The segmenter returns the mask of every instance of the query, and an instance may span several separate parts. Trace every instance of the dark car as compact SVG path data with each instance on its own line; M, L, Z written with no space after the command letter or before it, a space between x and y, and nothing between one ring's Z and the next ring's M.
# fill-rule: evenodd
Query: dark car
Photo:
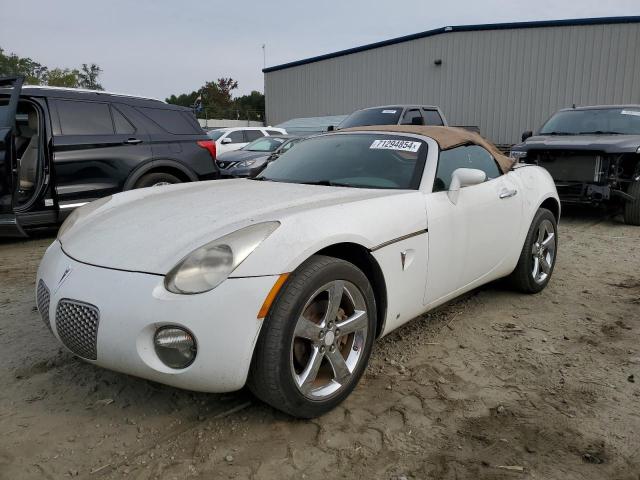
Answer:
M530 131L523 133L522 142L511 149L511 156L521 162L534 163L546 168L554 179L561 200L566 203L601 204L623 207L625 223L640 225L640 105L618 105L614 106L598 106L563 109L552 116L534 137Z
M417 125L440 126L448 126L447 122L440 108L436 106L416 105L393 105L389 106L380 106L372 107L356 111L352 113L345 119L340 124L336 129L341 129L361 126L384 125ZM330 130L334 130L330 126Z
M215 162L215 145L202 129L190 110L156 100L104 92L50 87L22 86L22 77L0 79L0 236L22 236L36 229L55 227L75 208L98 198L126 190L157 185L218 178L219 172Z
M222 177L253 177L260 173L267 165L271 161L275 160L283 153L287 151L304 138L300 137L285 135L274 135L255 140L239 150L224 153L217 156L217 162Z

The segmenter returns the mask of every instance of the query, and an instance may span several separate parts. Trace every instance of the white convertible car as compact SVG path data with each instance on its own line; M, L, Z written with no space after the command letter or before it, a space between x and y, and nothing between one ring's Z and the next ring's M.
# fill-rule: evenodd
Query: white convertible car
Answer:
M37 277L37 305L46 325L71 352L96 365L185 389L210 392L234 391L247 384L257 397L283 411L299 417L313 417L330 410L349 395L364 372L375 340L419 315L482 284L508 275L513 286L526 293L537 293L547 286L555 264L560 206L553 180L542 167L515 165L479 136L453 127L377 126L344 130L307 139L275 161L256 179L225 180L136 190L101 199L79 209L68 218L42 260Z

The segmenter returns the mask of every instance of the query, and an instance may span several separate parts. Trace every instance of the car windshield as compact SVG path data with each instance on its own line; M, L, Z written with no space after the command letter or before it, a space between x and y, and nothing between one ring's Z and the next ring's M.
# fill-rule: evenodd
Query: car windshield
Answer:
M619 134L629 134L636 135L640 134L640 108L620 108L611 108L561 111L552 116L544 125L539 132L542 135Z
M339 126L340 129L359 126L380 125L393 125L397 124L403 109L400 107L385 107L383 108L374 108L357 111L353 113L342 122Z
M226 131L224 130L211 130L207 132L207 134L211 139L215 141L222 137Z
M254 141L242 148L242 150L260 152L272 152L282 145L286 140L281 138L275 137L264 137Z
M413 136L366 133L348 133L324 135L305 140L286 152L268 166L256 180L309 184L366 188L405 189L418 189L422 175L427 152L427 143Z

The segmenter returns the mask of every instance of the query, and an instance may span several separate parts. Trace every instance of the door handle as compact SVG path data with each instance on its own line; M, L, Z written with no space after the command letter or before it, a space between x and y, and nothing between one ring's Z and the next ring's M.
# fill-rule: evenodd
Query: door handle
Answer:
M502 199L513 197L518 193L516 189L511 189L513 190L504 190L499 194L499 198Z
M143 142L143 140L135 138L130 138L125 141L122 143L134 145L139 144Z

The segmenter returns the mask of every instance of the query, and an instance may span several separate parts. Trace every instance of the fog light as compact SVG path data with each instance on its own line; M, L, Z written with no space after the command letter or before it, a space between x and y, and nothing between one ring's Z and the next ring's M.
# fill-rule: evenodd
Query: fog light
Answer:
M197 351L196 343L195 339L191 333L179 327L163 327L157 330L154 339L155 350L160 360L168 366L175 369L182 369L187 367L194 361Z

